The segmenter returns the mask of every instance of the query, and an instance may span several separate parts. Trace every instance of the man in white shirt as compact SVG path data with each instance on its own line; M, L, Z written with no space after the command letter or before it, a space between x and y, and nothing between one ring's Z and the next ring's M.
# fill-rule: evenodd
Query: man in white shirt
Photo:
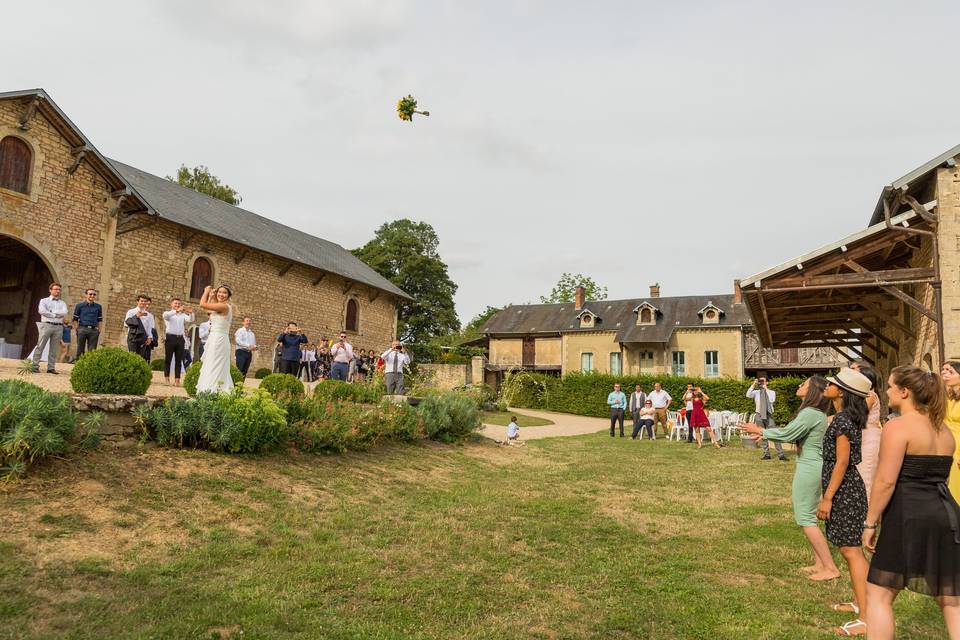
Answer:
M171 299L170 310L165 311L162 315L165 325L165 356L164 377L166 384L170 383L169 374L172 360L175 364L174 375L174 385L179 387L181 372L183 367L185 344L185 329L186 323L195 321L192 307L185 307L179 298Z
M246 378L252 360L252 352L257 349L255 334L252 330L252 318L244 315L241 327L235 332L235 342L236 346L235 355L237 367Z
M403 346L398 340L394 340L391 347L381 355L384 365L386 392L389 395L403 395L405 392L403 374L403 370L405 365L409 364L410 358L408 354L404 352Z
M33 352L32 367L34 372L39 372L39 365L42 353L49 343L49 352L47 356L47 373L54 374L58 373L55 369L66 316L68 312L67 303L60 298L62 289L60 283L54 282L48 288L49 296L41 300L38 305L40 320L37 324L38 330L38 342Z
M337 341L331 347L330 352L332 361L331 374L331 379L338 380L347 381L349 372L349 367L350 363L353 359L353 349L351 344L346 342L347 336L345 332L341 332Z
M662 424L665 437L669 435L669 427L667 418L667 414L669 407L672 403L672 398L669 393L662 389L662 385L659 382L655 384L655 389L649 394L648 398L651 402L655 413L653 432L656 434L658 424Z
M137 306L131 309L126 313L124 322L128 329L127 338L128 351L142 355L149 363L149 352L152 348L153 336L155 332L155 321L153 315L147 310L149 299L146 295L137 295Z
M768 388L766 378L758 377L747 391L746 396L754 400L757 417L754 423L764 428L775 428L774 412L773 405L776 399L776 392ZM761 439L763 454L760 460L770 460L769 440ZM775 441L775 448L781 461L787 460L779 441Z

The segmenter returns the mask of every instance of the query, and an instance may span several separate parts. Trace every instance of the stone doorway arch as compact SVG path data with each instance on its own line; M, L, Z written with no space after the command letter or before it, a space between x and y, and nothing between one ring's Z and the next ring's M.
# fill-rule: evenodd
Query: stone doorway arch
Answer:
M40 300L48 295L49 284L54 281L60 281L66 294L68 285L61 279L62 269L49 258L50 253L20 238L0 232L0 336L6 344L2 355L26 358L37 343L37 307Z

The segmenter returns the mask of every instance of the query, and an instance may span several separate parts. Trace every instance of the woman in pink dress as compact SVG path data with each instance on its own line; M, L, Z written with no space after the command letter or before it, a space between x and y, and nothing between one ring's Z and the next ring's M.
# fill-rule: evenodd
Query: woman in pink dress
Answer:
M695 429L695 435L698 449L702 447L702 442L703 438L702 429L707 429L711 439L715 448L720 448L704 408L706 402L709 401L709 397L698 388L694 395L693 408L688 417L688 424L690 429Z
M866 425L862 431L861 452L861 462L857 465L857 469L864 483L867 492L868 500L871 492L871 487L878 463L881 437L882 432L880 421L880 402L876 391L877 379L875 371L868 366L855 363L850 367L858 371L869 379L872 385L872 389L866 399L868 414Z

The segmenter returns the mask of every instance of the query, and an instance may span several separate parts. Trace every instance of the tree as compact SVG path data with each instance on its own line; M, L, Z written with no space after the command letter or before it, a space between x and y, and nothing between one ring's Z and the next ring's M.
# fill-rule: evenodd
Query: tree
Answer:
M485 310L474 316L463 328L462 333L465 340L471 340L480 336L480 331L487 321L495 314L502 310L502 307L494 307L488 305Z
M584 288L585 292L584 300L605 300L607 296L607 287L598 285L591 277L581 274L572 274L564 272L548 296L540 296L541 303L555 303L574 302L575 290L578 286Z
M398 339L417 343L425 343L432 338L458 331L460 327L453 300L458 287L449 277L447 265L440 259L438 250L439 240L432 226L427 223L401 219L379 226L373 239L358 249L354 249L353 253L381 275L413 297L414 301L401 301L398 310Z
M200 165L191 169L185 165L181 165L175 178L168 175L167 179L183 186L205 194L233 205L239 205L242 199L235 189L221 182L219 178L211 173L207 166Z

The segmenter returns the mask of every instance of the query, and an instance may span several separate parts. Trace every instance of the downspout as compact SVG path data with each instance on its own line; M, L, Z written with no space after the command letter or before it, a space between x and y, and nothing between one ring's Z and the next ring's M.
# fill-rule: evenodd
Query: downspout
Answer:
M929 236L932 244L932 258L934 274L934 281L931 285L934 293L934 302L937 327L938 369L945 361L945 346L942 305L941 301L942 291L942 284L940 270L940 259L938 232L938 216L926 210L916 199L899 189L895 190L887 186L885 192L895 191L891 202L887 198L883 198L884 219L887 229L914 235ZM901 202L906 204L923 220L932 226L933 231L916 229L909 227L894 227L891 222L891 211L896 209Z

